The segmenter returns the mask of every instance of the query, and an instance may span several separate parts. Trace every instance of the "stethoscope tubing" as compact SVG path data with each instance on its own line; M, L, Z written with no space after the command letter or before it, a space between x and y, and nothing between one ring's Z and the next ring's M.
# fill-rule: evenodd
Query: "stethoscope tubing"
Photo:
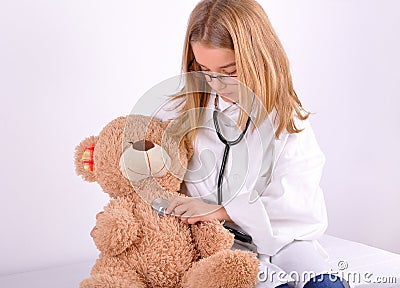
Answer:
M221 205L223 201L222 196L222 191L223 177L230 149L230 147L236 145L242 140L246 133L250 124L251 118L249 114L244 129L241 133L235 140L228 140L222 135L219 124L218 119L218 110L219 112L218 103L218 95L215 95L214 107L213 116L213 120L217 135L221 142L225 145L224 152L218 177L217 186L217 201L218 205ZM253 100L252 107L254 103L254 94L253 96Z

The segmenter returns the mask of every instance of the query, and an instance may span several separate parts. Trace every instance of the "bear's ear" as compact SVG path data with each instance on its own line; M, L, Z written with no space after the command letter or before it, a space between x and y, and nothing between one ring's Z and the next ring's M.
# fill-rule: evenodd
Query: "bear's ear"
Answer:
M93 182L96 181L95 170L94 158L93 158L95 146L97 142L98 138L97 136L90 136L82 141L75 149L75 169L77 174L82 176L83 179L89 182Z

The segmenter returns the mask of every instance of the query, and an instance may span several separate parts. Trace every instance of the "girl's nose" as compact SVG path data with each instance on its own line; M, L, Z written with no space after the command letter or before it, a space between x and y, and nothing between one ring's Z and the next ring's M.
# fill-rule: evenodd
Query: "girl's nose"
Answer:
M213 78L209 83L211 87L215 90L220 92L221 90L222 92L222 89L226 88L227 85L221 82L221 80L217 78Z

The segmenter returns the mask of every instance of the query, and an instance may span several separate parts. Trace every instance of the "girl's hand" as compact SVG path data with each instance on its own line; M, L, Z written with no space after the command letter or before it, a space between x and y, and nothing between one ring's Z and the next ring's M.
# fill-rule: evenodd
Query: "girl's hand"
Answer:
M190 224L194 224L198 222L208 221L217 219L218 220L231 221L225 209L222 205L218 205L210 204L203 202L194 198L188 197L175 197L167 208L166 210L166 214L175 216L185 223Z

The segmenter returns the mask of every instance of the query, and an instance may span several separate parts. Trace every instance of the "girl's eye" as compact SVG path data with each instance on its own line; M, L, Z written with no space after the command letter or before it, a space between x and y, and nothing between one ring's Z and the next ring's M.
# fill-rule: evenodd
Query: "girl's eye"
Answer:
M234 71L230 72L225 72L224 74L228 75L229 76L235 76L237 72L235 69Z

